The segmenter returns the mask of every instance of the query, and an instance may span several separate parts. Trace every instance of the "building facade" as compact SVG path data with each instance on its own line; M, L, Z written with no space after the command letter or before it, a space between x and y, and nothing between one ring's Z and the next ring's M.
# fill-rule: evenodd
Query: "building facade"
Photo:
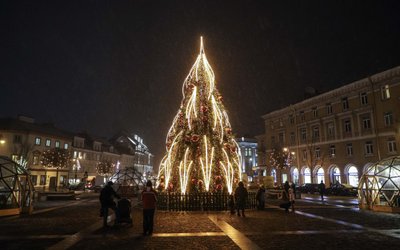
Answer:
M253 170L257 165L257 140L255 139L242 137L240 138L236 138L236 141L239 146L241 155L241 172L246 176L248 181L251 182L253 181L255 177L257 177L258 172Z
M41 124L35 123L34 119L27 117L21 116L17 118L0 118L0 155L6 156L17 162L26 168L31 175L35 188L40 190L53 189L83 182L87 184L102 185L113 174L120 169L128 167L136 167L144 175L152 173L153 169L152 162L153 156L144 144L142 139L137 141L131 140L137 144L122 144L115 140L109 140L102 138L90 136L86 133L76 134L59 129L50 124ZM44 152L55 148L66 149L70 154L70 159L68 164L61 168L45 168L42 163ZM104 171L104 168L100 168L101 162L111 167Z
M279 184L287 180L298 184L323 182L328 185L335 183L346 183L354 186L358 186L358 181L365 169L376 161L398 154L398 147L400 140L400 66L357 81L325 93L264 115L265 134L257 137L259 144L259 157L258 170L274 177L275 182Z

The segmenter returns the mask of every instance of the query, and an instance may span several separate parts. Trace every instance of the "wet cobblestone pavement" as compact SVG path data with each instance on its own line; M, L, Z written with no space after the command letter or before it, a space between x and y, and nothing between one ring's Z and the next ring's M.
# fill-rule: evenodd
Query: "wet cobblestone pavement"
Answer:
M150 236L142 236L142 216L140 207L133 207L133 225L123 224L103 229L99 212L98 193L85 193L80 195L80 199L76 201L51 201L35 203L35 214L28 216L16 216L0 218L0 239L1 249L400 249L400 214L375 213L368 211L358 211L354 199L335 197L329 197L326 202L320 202L317 196L308 195L296 201L296 211L287 213L278 207L280 200L268 200L266 209L262 211L254 210L247 210L245 218L231 215L227 212L172 212L156 211L154 235Z

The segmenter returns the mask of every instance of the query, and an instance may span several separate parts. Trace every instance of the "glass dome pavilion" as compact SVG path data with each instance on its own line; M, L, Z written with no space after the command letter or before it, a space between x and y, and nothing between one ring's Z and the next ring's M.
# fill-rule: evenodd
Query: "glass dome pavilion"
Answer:
M360 180L358 190L359 195L358 195L360 207L362 208L380 211L400 211L400 156L394 156L382 160L368 167Z
M32 212L32 203L33 199L34 189L30 176L26 170L20 165L13 161L8 157L0 156L0 216L12 215L27 212L29 213Z

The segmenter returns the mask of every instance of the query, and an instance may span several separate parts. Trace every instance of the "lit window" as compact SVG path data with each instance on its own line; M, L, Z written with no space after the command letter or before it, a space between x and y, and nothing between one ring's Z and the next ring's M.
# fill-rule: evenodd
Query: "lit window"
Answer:
M40 137L36 137L35 140L35 145L41 145L41 138Z
M64 145L64 149L68 149L69 146L68 143L65 143Z
M385 85L381 87L381 96L382 100L385 100L390 98L390 90L389 85Z
M367 93L363 92L364 93L360 93L360 103L363 105L369 104L368 103Z
M59 141L55 141L55 147L58 148L60 147L60 142Z
M46 147L50 147L51 145L51 140L50 139L46 139L45 147L46 145Z
M373 153L373 145L371 141L367 141L365 144L365 154L368 155L372 155Z
M345 110L349 109L349 104L348 99L349 98L345 97L343 98L342 99L342 106L343 110Z
M396 153L397 151L397 147L396 142L394 138L390 138L387 143L388 148L388 152L391 153Z
M35 155L37 156L33 156L33 165L38 165L39 163L39 156Z
M393 125L393 114L390 112L388 112L384 114L384 120L385 126L389 126Z
M353 148L352 143L348 143L350 144L346 144L346 150L347 156L352 156L353 154Z
M332 114L333 110L332 112L332 105L329 103L326 104L327 114Z
M279 142L281 143L285 143L285 136L283 132L282 132L280 133L279 134Z

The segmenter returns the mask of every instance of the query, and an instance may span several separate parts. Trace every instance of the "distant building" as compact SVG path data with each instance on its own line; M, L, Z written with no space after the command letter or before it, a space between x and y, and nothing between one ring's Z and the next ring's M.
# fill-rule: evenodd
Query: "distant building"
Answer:
M68 180L69 169L67 168L57 170L55 169L46 169L42 166L40 161L42 153L46 150L53 148L62 148L70 150L72 142L73 134L57 128L51 124L41 124L35 123L34 119L20 115L17 119L13 118L0 118L0 155L6 156L19 163L27 169L30 173L35 187L50 188L66 184ZM57 186L57 178L59 183Z
M56 187L83 182L88 183L102 184L113 174L120 169L128 167L135 167L145 176L149 176L153 175L153 155L151 154L141 138L136 135L130 136L120 136L115 139L109 140L103 138L91 136L87 133L76 134L62 130L51 124L43 124L35 123L35 119L23 116L16 118L0 118L0 155L6 156L17 162L28 170L31 174L33 183L36 188L49 189L53 189ZM43 152L53 148L61 148L69 150L71 154L71 162L66 168L54 169L44 168L41 162ZM99 172L98 163L108 163L114 167L110 173Z
M398 147L400 140L400 66L371 76L278 110L274 111L263 116L265 127L265 134L257 137L259 144L259 171L271 176L275 175L275 181L280 184L286 180L300 184L309 183L318 183L322 181L328 185L338 182L350 184L357 187L360 176L371 164L387 157L399 154ZM284 150L293 158L279 167L273 164L275 156Z
M237 138L236 141L240 147L240 151L242 158L241 166L241 170L242 174L246 174L249 182L253 181L253 179L258 173L259 172L254 172L254 167L258 166L257 165L257 141L256 139L241 137L242 138Z

